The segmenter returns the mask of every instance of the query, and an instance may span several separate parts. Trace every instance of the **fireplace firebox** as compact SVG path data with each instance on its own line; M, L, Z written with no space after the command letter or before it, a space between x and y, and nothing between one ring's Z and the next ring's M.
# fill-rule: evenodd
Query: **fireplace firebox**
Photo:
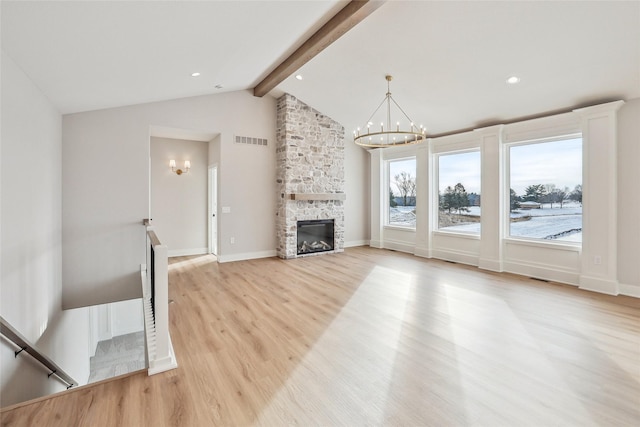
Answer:
M321 220L315 220L297 221L297 254L300 255L318 252L332 251L334 248L334 219L323 219Z

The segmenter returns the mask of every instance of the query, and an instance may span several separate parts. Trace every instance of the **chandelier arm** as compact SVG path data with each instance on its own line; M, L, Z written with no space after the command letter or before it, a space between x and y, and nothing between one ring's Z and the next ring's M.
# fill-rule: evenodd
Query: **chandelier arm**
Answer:
M410 123L414 123L409 117L395 100L390 95L390 98L393 102L407 119Z
M387 99L386 95L385 97L375 110L373 112L369 118L366 123L368 125L371 121L371 120L381 107Z

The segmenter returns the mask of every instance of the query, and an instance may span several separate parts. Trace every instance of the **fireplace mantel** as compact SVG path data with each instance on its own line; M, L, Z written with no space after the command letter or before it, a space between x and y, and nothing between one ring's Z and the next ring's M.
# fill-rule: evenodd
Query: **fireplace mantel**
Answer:
M294 193L288 195L291 200L316 201L326 201L335 200L342 201L346 200L346 193Z

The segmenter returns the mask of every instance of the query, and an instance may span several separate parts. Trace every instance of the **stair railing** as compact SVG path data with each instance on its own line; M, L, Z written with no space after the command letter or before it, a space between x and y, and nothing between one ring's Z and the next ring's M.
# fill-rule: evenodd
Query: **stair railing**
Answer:
M177 364L170 337L169 329L168 294L168 251L167 246L162 244L149 220L142 220L146 228L147 244L147 265L141 265L143 297L145 316L145 331L147 338L147 355L149 367L147 372L151 375L176 368Z
M74 386L78 386L79 383L75 380L55 363L41 352L0 315L0 333L16 345L19 349L14 352L16 358L23 352L27 353L49 370L48 378L54 376L66 384L67 388L68 389Z

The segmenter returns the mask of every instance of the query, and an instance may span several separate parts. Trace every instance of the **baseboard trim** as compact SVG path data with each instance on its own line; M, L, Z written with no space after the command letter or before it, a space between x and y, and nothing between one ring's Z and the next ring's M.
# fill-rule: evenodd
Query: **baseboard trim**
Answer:
M427 258L431 258L433 257L431 249L426 247L417 247L417 245L414 249L414 255L420 257Z
M378 240L370 240L369 242L369 246L375 248L382 249L383 247L382 241Z
M352 241L346 241L344 244L344 248L354 247L363 246L368 246L370 245L370 241L368 240L356 240Z
M412 254L414 253L414 245L403 242L389 240L388 239L384 241L384 248L401 252Z
M503 271L520 275L562 283L573 285L575 286L579 284L579 276L578 272L562 270L544 265L539 265L529 264L511 261L503 261Z
M605 279L597 277L581 275L579 279L579 288L585 290L606 294L615 296L620 294L619 285L617 281L613 280Z
M489 259L483 258L479 258L478 268L485 270L496 272L500 272L504 271L502 262L498 260Z
M438 249L432 251L432 258L464 264L473 266L478 267L478 256L473 254L466 253L454 251L450 251Z
M629 296L631 297L640 298L640 286L636 285L632 285L619 283L619 290L621 295Z
M170 370L175 369L178 367L177 359L176 358L170 335L168 337L168 343L169 355L161 359L150 360L149 362L148 375L153 375Z
M277 252L274 248L274 250L262 251L243 253L227 255L218 255L218 262L222 263L255 259L273 257L277 256Z
M207 254L208 252L208 248L203 248L180 249L172 250L168 250L167 253L168 257L190 256Z

